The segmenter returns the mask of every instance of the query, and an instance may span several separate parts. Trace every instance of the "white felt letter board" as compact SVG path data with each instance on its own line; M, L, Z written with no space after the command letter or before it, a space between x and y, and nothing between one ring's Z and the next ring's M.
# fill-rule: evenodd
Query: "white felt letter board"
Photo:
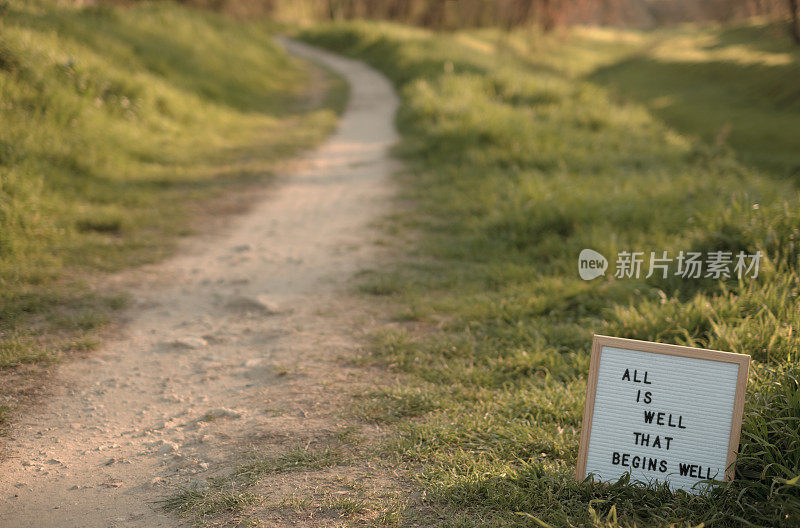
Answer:
M628 472L632 481L651 482L667 482L672 489L700 492L704 487L694 485L705 480L731 480L738 447L750 357L746 355L602 336L594 336L576 476L579 481L591 474L601 481L615 481Z

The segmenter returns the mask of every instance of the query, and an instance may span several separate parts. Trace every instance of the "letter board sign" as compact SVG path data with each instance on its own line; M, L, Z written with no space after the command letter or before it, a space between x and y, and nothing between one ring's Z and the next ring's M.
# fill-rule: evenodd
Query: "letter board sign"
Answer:
M704 488L695 484L704 480L731 480L738 447L750 357L745 355L597 335L593 341L576 476L579 481L592 474L601 481L615 481L629 471L632 480L646 482L667 482L671 488L697 493Z

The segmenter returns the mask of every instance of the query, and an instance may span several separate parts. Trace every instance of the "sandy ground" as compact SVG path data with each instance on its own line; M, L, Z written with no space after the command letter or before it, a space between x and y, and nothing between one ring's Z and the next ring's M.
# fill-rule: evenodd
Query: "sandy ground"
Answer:
M207 478L224 470L247 442L286 444L327 434L337 427L336 408L345 402L340 389L358 381L360 374L338 360L356 351L363 328L370 325L370 308L347 292L349 279L360 269L377 265L370 222L385 212L390 190L388 176L394 168L386 150L397 138L392 122L398 101L388 81L366 65L289 42L291 52L311 58L342 74L351 86L351 99L336 133L318 149L304 157L269 189L267 198L219 232L189 240L176 257L160 265L138 270L120 277L136 300L119 335L106 341L97 354L61 365L43 402L17 421L7 442L8 457L0 467L0 526L6 528L181 527L178 517L164 513L157 503L178 486L203 485Z

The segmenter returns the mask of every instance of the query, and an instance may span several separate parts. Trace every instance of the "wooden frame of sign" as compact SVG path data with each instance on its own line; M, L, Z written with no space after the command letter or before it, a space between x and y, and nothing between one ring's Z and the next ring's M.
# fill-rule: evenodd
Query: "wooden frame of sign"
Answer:
M735 473L734 469L739 443L750 359L747 355L666 344L657 343L599 335L595 335L592 344L590 366L576 471L576 480L583 481L587 475L587 458L589 454L596 399L602 351L604 347L629 351L699 359L738 365L738 370L735 374L735 393L733 401L725 470L725 480L732 480ZM647 375L645 371L645 384L647 381ZM638 374L634 371L634 378ZM699 400L698 405L703 403Z

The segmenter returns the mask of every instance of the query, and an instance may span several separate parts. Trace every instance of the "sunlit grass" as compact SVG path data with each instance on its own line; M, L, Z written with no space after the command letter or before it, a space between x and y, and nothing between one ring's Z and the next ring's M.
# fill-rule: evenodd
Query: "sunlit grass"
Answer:
M402 374L399 383L364 395L359 411L365 418L396 427L386 454L408 463L426 499L404 512L405 522L441 526L698 526L793 526L800 523L800 440L799 365L796 342L800 311L798 266L800 223L797 183L790 169L800 165L800 110L790 96L800 82L797 56L781 38L756 27L701 29L685 27L655 32L575 29L550 36L489 30L443 35L379 23L322 26L303 34L310 41L369 61L393 79L404 98L398 121L405 139L398 150L409 169L399 176L404 199L387 232L398 234L398 254L410 255L390 269L362 274L361 291L397 300L397 321L375 335L369 360ZM590 485L573 482L591 338L593 332L748 353L754 357L736 481L701 497L654 487ZM762 251L766 258L757 281L615 280L612 276L585 283L577 275L577 257L582 248L593 248L613 260L618 251Z
M733 149L736 158L780 177L800 181L800 163L796 139L800 132L800 50L785 37L783 25L753 24L734 27L715 27L699 30L691 27L665 32L653 41L653 48L646 53L633 55L627 60L598 69L592 74L591 79L610 87L616 94L642 102L656 116L685 133L695 136L707 143Z
M232 188L242 189L268 177L274 160L318 141L332 128L345 89L331 80L322 90L333 88L324 108L307 108L309 70L273 44L267 24L242 22L169 3L147 3L126 9L103 4L79 9L46 0L0 2L0 293L0 368L53 357L80 344L85 349L93 340L81 338L107 323L110 313L122 306L121 298L100 288L103 273L154 261L169 253L177 237L190 233L196 213L215 214L214 199Z

